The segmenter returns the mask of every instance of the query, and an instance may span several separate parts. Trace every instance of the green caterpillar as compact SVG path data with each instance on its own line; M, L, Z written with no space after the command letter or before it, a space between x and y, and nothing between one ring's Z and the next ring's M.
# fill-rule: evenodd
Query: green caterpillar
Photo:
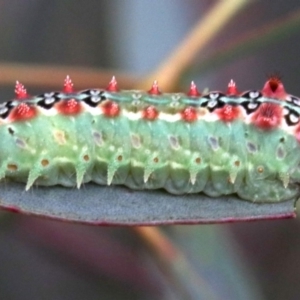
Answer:
M193 81L188 94L162 94L155 81L149 92L135 91L119 91L114 77L106 89L91 89L74 93L72 81L67 76L62 92L52 92L29 98L23 85L17 82L16 89L16 99L0 104L0 178L26 183L26 190L30 189L33 184L46 186L61 185L69 187L81 185L91 181L101 185L123 184L132 189L157 189L162 188L173 194L204 193L212 198L236 193L241 199L259 202L277 202L291 199L299 196L300 168L300 127L299 123L300 107L300 99L286 93L280 80L274 77L269 79L261 91L255 90L239 93L233 81L229 83L227 93L211 92L201 95Z

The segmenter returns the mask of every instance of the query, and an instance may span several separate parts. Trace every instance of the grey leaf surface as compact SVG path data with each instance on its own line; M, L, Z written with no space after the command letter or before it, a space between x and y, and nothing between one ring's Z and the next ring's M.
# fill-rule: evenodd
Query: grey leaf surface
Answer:
M10 182L0 184L0 207L7 210L68 221L86 223L97 225L146 225L215 223L266 219L290 218L295 217L295 200L269 204L261 204L244 201L232 196L225 196L221 198L213 198L203 195L192 194L181 196L175 196L160 190L134 191L122 186L114 186L110 187L91 184L87 184L79 190L74 188L65 188L60 186L48 187L34 187L26 192L23 184Z

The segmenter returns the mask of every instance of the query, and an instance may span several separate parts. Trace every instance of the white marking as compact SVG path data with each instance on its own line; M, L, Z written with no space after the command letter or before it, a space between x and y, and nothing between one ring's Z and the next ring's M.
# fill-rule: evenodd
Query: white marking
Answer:
M232 80L234 79L231 79L228 85L228 87L235 87L236 85L236 83Z
M130 120L138 120L142 118L142 113L141 111L135 112L133 112L123 109L122 112L123 115Z
M293 123L298 123L299 121L299 116L298 118L295 114L291 113L290 116L290 121Z
M172 101L176 102L181 98L181 94L176 94L172 95L171 100L172 98Z
M54 108L49 109L45 109L41 107L37 106L38 110L41 115L48 116L54 116L58 114L58 111Z
M256 109L258 107L258 103L249 103L248 106L248 108L252 110L252 109Z
M45 98L49 98L53 97L54 93L55 92L49 92L51 93L46 93L43 95Z
M133 100L131 104L135 106L139 106L137 105L141 104L141 101L137 100Z
M99 96L100 92L100 90L90 90L90 94L92 97L97 96Z
M98 116L103 114L103 112L99 106L95 107L94 108L90 106L84 102L80 102L86 112L88 112L92 115L94 116Z
M132 147L137 149L141 147L141 141L139 135L134 134L130 134L131 139L131 143Z
M289 110L285 107L283 109L283 114L284 116L289 114Z
M219 93L212 93L209 95L210 99L214 100L218 98L219 97Z
M138 100L142 97L142 94L140 93L133 93L132 96L133 99Z
M298 98L293 97L293 99L292 100L295 105L300 106L300 99Z
M98 96L91 96L90 100L91 98L91 102L96 103L100 102L101 100L102 99Z
M53 97L46 97L45 100L44 99L46 105L47 105L51 104L55 102L55 98Z
M145 164L142 162L131 159L131 166L144 168Z
M292 99L291 95L287 95L285 99L285 101L290 102L292 101Z
M180 113L173 114L169 114L162 112L161 113L160 111L158 119L159 118L161 120L168 122L174 122L182 120L182 118L180 114Z
M170 107L175 108L179 106L181 104L179 102L173 101L169 104Z
M55 161L59 163L57 164L62 163L67 163L72 162L73 163L69 158L65 157L57 157L56 159L55 157Z
M187 168L183 165L179 163L175 162L172 162L170 163L171 169L185 169Z
M8 108L4 106L5 107L0 107L0 115L5 114L8 110Z
M250 98L257 98L259 96L259 92L255 91L256 92L250 92L249 94Z
M184 151L185 155L190 156L191 155L191 151L190 150L186 150Z

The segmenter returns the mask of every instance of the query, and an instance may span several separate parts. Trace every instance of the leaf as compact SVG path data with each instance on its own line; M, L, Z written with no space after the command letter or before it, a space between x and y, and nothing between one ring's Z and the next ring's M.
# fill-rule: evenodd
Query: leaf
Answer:
M177 224L216 223L265 219L290 218L295 217L294 200L269 204L261 204L244 201L232 196L225 196L221 198L213 198L203 195L192 194L181 196L175 196L160 190L134 191L122 186L107 187L91 184L87 184L79 190L59 186L49 187L34 187L26 193L24 184L10 182L1 184L0 201L0 207L12 211L69 221L87 223L95 225L144 225Z

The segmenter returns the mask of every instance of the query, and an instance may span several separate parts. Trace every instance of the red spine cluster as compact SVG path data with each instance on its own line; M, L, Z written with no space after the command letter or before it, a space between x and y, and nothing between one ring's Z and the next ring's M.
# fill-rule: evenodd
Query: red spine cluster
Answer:
M152 121L153 120L157 119L157 118L159 114L159 113L155 107L151 105L152 106L149 106L143 110L143 117L144 119Z

